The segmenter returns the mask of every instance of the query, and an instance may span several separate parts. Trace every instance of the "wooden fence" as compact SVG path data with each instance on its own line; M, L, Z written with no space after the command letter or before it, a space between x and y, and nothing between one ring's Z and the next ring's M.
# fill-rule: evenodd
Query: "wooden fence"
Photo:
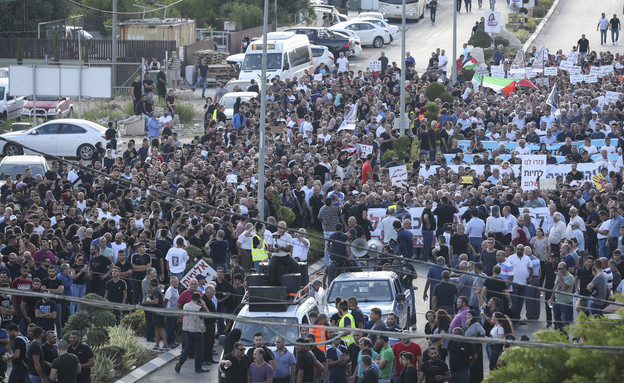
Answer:
M147 58L155 56L160 59L164 58L165 52L175 50L176 46L175 41L150 41L124 40L118 42L118 62L138 62L142 57ZM54 55L54 39L22 38L23 55L23 59L44 59L46 55L50 58ZM112 56L112 40L92 39L90 40L81 40L82 44L88 43L88 51L89 61L103 61L110 60ZM59 57L54 59L58 61L71 60L78 60L78 50L79 48L77 40L59 39ZM0 58L17 58L18 38L2 38L0 41Z

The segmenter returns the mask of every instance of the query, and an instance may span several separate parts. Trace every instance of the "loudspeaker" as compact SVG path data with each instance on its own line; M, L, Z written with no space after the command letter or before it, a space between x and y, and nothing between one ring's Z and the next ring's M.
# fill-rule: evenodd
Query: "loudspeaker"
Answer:
M286 303L282 304L279 304L280 301L287 301L288 299L285 286L254 286L249 288L249 310L255 312L271 312L286 311L287 307Z
M301 274L298 273L294 274L287 274L283 275L281 284L286 287L286 292L290 299L294 298L301 287Z
M306 262L299 262L299 272L301 276L301 281L300 279L301 286L305 286L308 285L309 281L308 267L308 263Z
M257 286L266 286L267 284L267 278L265 274L251 274L247 276L246 280L248 287Z

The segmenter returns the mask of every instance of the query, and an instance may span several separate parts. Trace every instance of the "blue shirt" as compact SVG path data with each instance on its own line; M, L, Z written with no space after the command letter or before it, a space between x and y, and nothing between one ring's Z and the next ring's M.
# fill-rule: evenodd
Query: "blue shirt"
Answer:
M238 113L233 117L232 121L232 125L234 129L238 129L245 124L246 119L245 115L240 115L242 114Z
M342 256L346 257L347 253L347 249L345 244L340 242L347 242L348 238L347 234L342 232L333 232L329 237L329 241L332 241L330 254L330 258L333 253L333 255ZM344 261L347 259L343 259L340 261Z
M9 336L7 330L5 329L0 328L0 340L9 339ZM8 349L6 345L0 345L0 354L4 355L7 351Z
M73 283L73 278L70 276L68 276L61 272L62 273L58 273L57 278L62 281L62 283L64 287L63 295L69 296L73 295L71 293L71 286Z
M399 254L400 254L407 258L413 258L413 234L409 231L402 227L397 234L397 239L399 250Z
M151 138L155 138L159 137L160 129L162 125L161 124L156 118L150 118L148 121L148 137Z
M280 354L277 350L273 353L275 358L276 365L276 369L274 374L274 378L280 379L291 376L290 366L297 364L293 354L289 350L285 349L283 354Z
M442 274L442 272L447 268L443 265L437 265L437 264L429 268L427 276L427 279L431 281L430 285L430 289L431 295L438 283L440 283Z
M609 233L609 237L618 238L620 235L620 227L624 225L624 218L620 215L619 214L615 216L617 217L611 218L611 224Z

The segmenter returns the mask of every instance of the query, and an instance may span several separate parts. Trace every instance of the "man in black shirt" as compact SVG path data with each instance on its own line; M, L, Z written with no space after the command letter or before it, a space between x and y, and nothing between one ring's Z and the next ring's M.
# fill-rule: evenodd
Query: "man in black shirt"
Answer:
M488 278L484 283L482 291L482 297L484 293L488 301L491 297L497 297L500 301L499 310L501 313L505 313L507 308L511 309L511 299L506 281L500 278L501 268L498 264L493 267L493 273L492 278Z
M437 347L431 346L428 351L429 359L422 364L419 374L418 382L429 383L436 383L450 379L450 375L448 367L446 363L439 359L439 353ZM401 355L401 361L404 366L401 376L400 383L408 383L417 381L415 374L415 367L413 367L413 357L411 353L407 352L403 352Z
M592 281L594 277L593 273L594 257L592 256L587 256L585 263L584 268L580 268L576 274L575 279L575 286L577 286L579 290L579 293L581 296L588 297L591 295L591 291L587 290L587 285Z
M477 357L474 347L471 343L463 342L454 340L450 340L448 346L449 362L451 375L451 379L454 380L463 382L468 381L470 373L471 364L476 361ZM464 335L463 329L459 327L453 329L453 335Z
M134 303L133 285L130 278L132 274L132 265L127 259L125 252L121 249L118 254L117 261L115 267L119 268L120 272L120 278L126 282L126 294L128 303Z
M217 363L213 358L213 351L215 339L215 328L216 318L204 318L204 322L206 329L204 336L204 346L203 361L210 363ZM201 299L203 300L207 307L209 312L216 313L216 308L213 302L212 298L214 297L215 293L214 287L211 285L206 286L204 294Z
M252 360L245 354L245 348L242 342L236 342L231 353L226 354L219 363L220 368L225 372L225 383L234 383L245 382L247 379L247 372Z
M315 359L313 354L308 350L306 346L301 345L301 343L307 343L307 340L303 338L299 338L296 340L297 344L295 348L297 352L296 369L296 382L314 382L315 363Z
M454 202L455 201L450 201L448 197L444 196L441 199L441 205L437 206L435 210L431 213L437 217L437 225L436 236L441 235L444 231L444 225L447 223L451 224L453 222L454 214L459 211Z
M59 356L56 345L57 339L56 332L52 331L46 331L46 342L41 345L42 349L44 361L44 365L45 375L49 377L52 362Z
M47 376L45 373L44 365L45 365L42 347L44 336L44 330L40 327L36 327L33 331L33 339L29 346L27 351L28 363L28 373L30 376L30 381L34 382L39 381L47 381Z
M274 356L272 351L268 347L264 346L264 340L263 335L260 331L254 334L254 347L250 347L247 352L247 357L248 355L249 360L253 360L253 353L256 348L262 348L264 352L264 358L265 362L269 363L274 371L276 367L276 364Z
M149 242L149 246L147 250L146 249L146 253L150 258L150 263L156 270L160 281L162 281L164 277L164 263L165 253L161 252L157 247L156 240L152 238Z
M560 259L559 253L552 253L549 257L550 262L544 262L541 266L541 273L539 281L539 286L544 286L545 289L544 294L544 299L547 322L547 328L552 326L552 310L548 303L552 295L552 291L554 288L555 278L556 280L558 266ZM591 266L589 270L590 278L589 283L593 277Z
M379 383L379 373L376 369L372 367L372 358L366 354L361 357L361 362L364 372L360 381L362 383Z
M442 282L438 283L433 291L432 300L432 307L435 312L439 309L443 309L447 311L450 315L454 315L455 311L454 306L458 292L456 285L450 282L450 272L446 270L442 272Z
M218 302L217 311L221 313L228 313L230 302L232 285L224 278L225 272L224 268L218 266L217 271L217 277L215 280L216 285L215 289L217 301ZM224 334L225 328L225 322L221 319L218 323L218 327L219 335ZM265 361L268 362L267 356L265 354Z
M91 247L90 253L91 255L89 263L88 274L91 280L91 291L103 297L105 292L105 287L106 281L112 271L109 267L112 262L109 258L101 255L99 245L95 245Z
M80 362L80 372L76 378L76 383L91 383L91 369L95 364L95 356L91 348L87 345L81 342L81 334L77 331L73 331L70 335L69 339L70 343L70 347L68 349L68 353L76 355Z
M65 288L62 280L57 277L56 267L51 265L48 268L48 277L42 280L42 285L51 293L60 295L64 293ZM55 320L56 330L58 334L62 337L62 325L63 321L62 314L62 308L61 301L57 299L52 299L57 307L57 312Z
M81 372L81 365L77 356L72 354L68 353L68 343L62 339L58 344L59 357L54 360L51 367L51 371L49 376L51 380L56 379L60 382L74 383L77 381L77 377Z
M131 260L132 268L133 270L132 277L134 281L134 299L136 303L141 303L143 298L142 293L142 286L141 284L146 275L146 271L151 267L151 260L150 256L146 254L145 249L145 245L142 243L135 243L135 249L136 253L132 255Z
M27 345L28 341L19 331L19 327L14 323L10 323L7 330L12 341L11 347L12 353L3 355L3 360L7 362L12 361L12 369L9 378L9 382L19 382L28 381L28 368Z
M110 302L121 303L125 303L127 296L127 285L125 281L120 277L121 271L119 267L113 266L112 274L113 278L107 281L106 285L106 289L105 293L104 298L109 300Z

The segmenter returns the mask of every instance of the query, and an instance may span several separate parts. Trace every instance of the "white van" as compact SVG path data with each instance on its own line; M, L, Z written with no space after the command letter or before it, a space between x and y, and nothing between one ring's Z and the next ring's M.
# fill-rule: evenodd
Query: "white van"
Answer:
M311 49L311 45L307 36L295 34L291 32L272 32L267 34L267 80L271 80L275 76L279 75L282 80L287 78L292 80L295 76L300 79L306 69L311 75L314 70ZM242 64L239 79L260 79L262 70L262 38L252 40L247 50Z

